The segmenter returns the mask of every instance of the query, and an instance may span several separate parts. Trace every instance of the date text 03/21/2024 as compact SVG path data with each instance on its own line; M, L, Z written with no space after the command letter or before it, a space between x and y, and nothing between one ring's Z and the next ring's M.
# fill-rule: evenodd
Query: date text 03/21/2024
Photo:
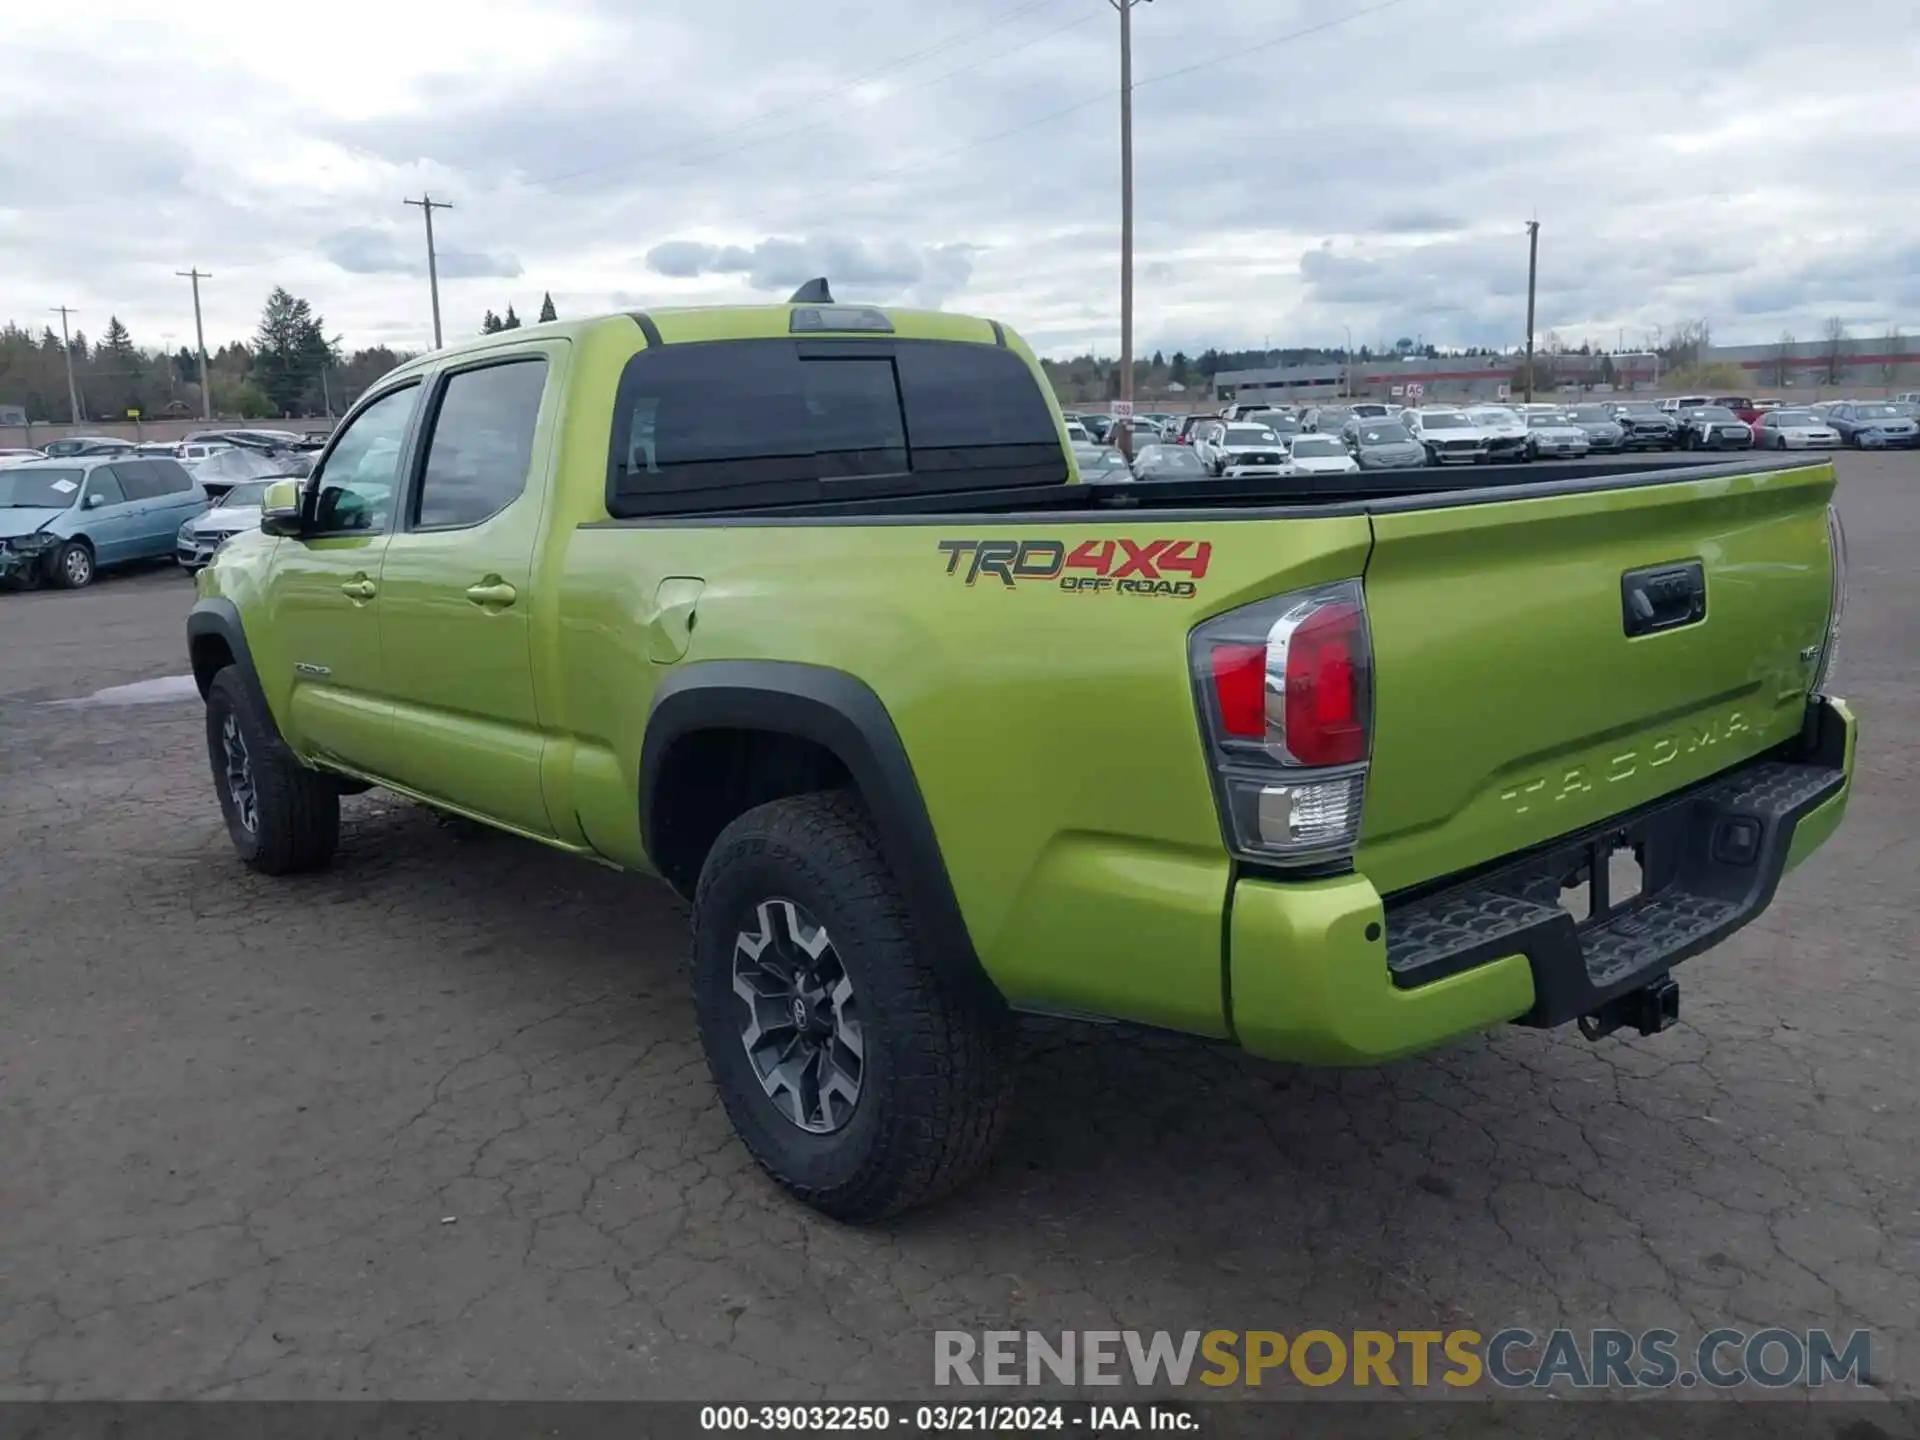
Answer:
M1202 1422L1195 1411L1176 1405L1078 1402L1065 1404L774 1405L770 1406L718 1405L701 1407L699 1421L702 1432L787 1434L849 1432L957 1433L1058 1432L1112 1433L1133 1432L1196 1434Z

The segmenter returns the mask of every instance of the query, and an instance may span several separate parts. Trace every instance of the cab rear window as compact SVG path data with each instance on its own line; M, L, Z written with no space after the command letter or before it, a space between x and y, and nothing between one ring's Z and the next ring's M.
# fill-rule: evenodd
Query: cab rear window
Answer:
M772 339L689 343L648 348L629 360L616 393L607 482L607 509L617 517L738 510L844 499L887 498L1062 484L1070 474L1048 402L1020 357L1008 350L960 341Z

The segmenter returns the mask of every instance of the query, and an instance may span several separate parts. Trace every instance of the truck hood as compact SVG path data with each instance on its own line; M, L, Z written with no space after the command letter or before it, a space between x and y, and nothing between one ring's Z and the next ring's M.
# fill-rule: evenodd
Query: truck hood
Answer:
M0 508L0 539L27 535L41 529L67 512L63 509L33 507L35 508Z

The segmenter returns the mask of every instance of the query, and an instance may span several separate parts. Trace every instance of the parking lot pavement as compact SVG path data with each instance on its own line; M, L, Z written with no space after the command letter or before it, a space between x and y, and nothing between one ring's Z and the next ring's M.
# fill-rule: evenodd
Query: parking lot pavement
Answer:
M104 580L91 592L0 596L0 1396L397 1396L900 1397L928 1391L936 1328L1548 1328L1554 1325L1872 1327L1876 1384L1909 1397L1920 1391L1914 1276L1920 1236L1920 1027L1913 974L1920 865L1920 456L1842 458L1854 580L1839 679L1866 723L1852 816L1834 843L1788 880L1764 920L1683 971L1683 1026L1663 1037L1602 1042L1514 1029L1371 1073L1273 1067L1174 1039L1036 1025L1013 1132L988 1176L953 1203L878 1231L845 1230L794 1207L757 1174L728 1129L697 1048L684 977L685 919L663 889L373 796L348 801L343 852L329 874L278 884L249 875L232 858L210 790L197 702L47 704L180 672L188 584L171 571Z

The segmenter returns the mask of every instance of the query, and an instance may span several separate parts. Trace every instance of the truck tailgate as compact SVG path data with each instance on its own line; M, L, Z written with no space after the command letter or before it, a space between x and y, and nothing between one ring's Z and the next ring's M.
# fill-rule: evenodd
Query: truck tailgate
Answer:
M1509 498L1390 503L1376 509L1365 584L1375 663L1373 755L1357 866L1383 894L1419 885L1588 826L1714 774L1797 734L1825 631L1831 589L1826 510L1835 482L1830 463L1752 473L1697 472L1653 483L1584 482L1593 488Z

